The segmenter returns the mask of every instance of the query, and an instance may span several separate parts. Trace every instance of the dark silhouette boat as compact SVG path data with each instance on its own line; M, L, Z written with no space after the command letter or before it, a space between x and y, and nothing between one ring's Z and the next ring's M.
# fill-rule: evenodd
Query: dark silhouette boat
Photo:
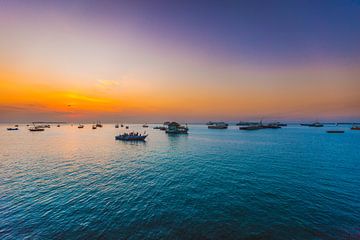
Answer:
M351 130L360 130L360 126L353 126L352 125Z
M144 133L144 135L137 133L132 133L134 132L127 134L129 133L120 134L116 136L115 135L115 140L126 141L145 141L145 140L148 135Z
M228 124L224 122L212 122L212 124L208 125L208 128L211 129L226 129L228 128Z
M328 130L327 133L333 133L334 134L339 133L343 133L346 131L340 130Z
M310 123L304 123L300 124L301 126L316 127L323 127L324 125L323 124L318 122L316 122L312 123L308 124Z
M117 124L116 123L115 128L119 128L119 124Z
M168 134L188 134L188 128L187 126L183 126L176 122L170 122L172 123L168 124L168 128L164 131Z
M247 126L239 127L239 130L258 130L263 129L263 126L259 125L249 125L251 126Z
M13 131L20 130L16 127L12 128L7 128L8 131Z

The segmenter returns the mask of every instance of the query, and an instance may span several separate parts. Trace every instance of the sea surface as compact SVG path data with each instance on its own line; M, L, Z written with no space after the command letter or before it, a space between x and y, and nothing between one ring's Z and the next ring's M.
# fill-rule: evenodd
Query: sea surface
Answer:
M7 125L0 125L0 239L218 239L360 239L360 131L351 131L349 126L314 128L291 125L282 129L268 129L256 131L240 131L235 125L226 130L207 129L206 125L189 125L190 130L188 135L169 136L162 131L152 129L153 125L146 129L138 125L131 125L129 130L146 131L149 135L146 142L135 143L115 141L114 136L125 128L115 129L113 124L105 124L103 128L92 130L90 124L81 129L71 125L53 126L43 132L30 132L25 125L20 125L20 131L6 131ZM326 129L346 129L345 134L327 134Z

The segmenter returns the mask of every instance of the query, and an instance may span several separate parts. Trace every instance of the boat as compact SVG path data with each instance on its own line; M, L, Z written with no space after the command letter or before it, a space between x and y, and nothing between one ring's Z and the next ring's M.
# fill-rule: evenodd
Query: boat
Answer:
M172 123L168 124L168 128L164 131L168 134L187 134L188 132L188 128L187 126L183 126L176 122L170 122Z
M129 126L124 127L127 129L129 129Z
M145 132L143 135L138 133L131 132L131 133L127 134L129 133L120 134L116 136L115 135L115 140L128 141L145 141L145 140L148 135Z
M309 124L309 127L323 127L324 125L318 122L314 122L316 123Z
M17 127L11 128L11 127L6 129L9 131L12 131L19 130Z
M261 124L262 128L267 129L278 129L282 127L277 123L270 123L268 124L264 124L266 125Z
M254 123L251 125L246 125L238 128L241 130L251 130L268 129L280 129L282 124L278 122L271 123L265 124L262 123L262 121Z
M239 130L256 130L263 129L263 126L258 124L254 125L252 125L239 127Z
M324 125L318 122L316 122L312 123L308 124L310 123L304 123L300 124L301 126L316 127L323 127Z
M116 123L115 128L119 128L119 124L117 124Z
M146 124L145 124L141 127L146 128L150 127Z
M44 131L45 129L41 126L36 126L29 128L29 131L35 132L36 131Z
M352 125L351 130L360 130L360 126L353 126Z
M215 123L211 121L210 121L205 124L207 125L213 125Z
M20 126L17 124L13 126L16 128Z
M96 124L96 127L98 127L102 128L103 126L100 122L99 120Z
M60 125L57 125L57 127L60 127Z
M97 129L97 126L96 125L92 125L92 129Z
M329 133L343 133L346 131L340 130L329 130L325 132Z
M162 124L167 126L172 122L167 121Z
M84 125L80 124L78 126L79 130L80 128L84 128Z
M123 123L122 125L121 123L121 127L124 127Z
M35 127L42 128L48 128L52 127L48 124L44 124L46 125L38 125Z
M228 124L224 122L215 122L210 125L208 125L208 128L211 129L226 129L228 128Z

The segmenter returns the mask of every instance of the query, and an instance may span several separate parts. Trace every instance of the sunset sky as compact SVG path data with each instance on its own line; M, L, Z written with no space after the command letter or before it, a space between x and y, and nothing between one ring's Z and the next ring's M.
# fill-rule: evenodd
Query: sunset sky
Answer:
M96 120L122 122L161 122L167 120L194 122L213 120L235 121L264 119L298 121L331 120L360 121L360 1L355 0L249 1L135 1L29 1L0 0L0 122L57 121L91 122Z

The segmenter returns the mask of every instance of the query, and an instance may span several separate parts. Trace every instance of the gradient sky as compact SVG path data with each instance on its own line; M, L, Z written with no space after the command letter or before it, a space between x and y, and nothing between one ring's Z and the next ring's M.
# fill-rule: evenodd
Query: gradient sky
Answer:
M154 1L28 1L0 0L0 122L49 121L111 121L152 122L170 120L193 122L212 120L236 121L241 120L327 120L360 121L360 1L353 0L249 1Z

